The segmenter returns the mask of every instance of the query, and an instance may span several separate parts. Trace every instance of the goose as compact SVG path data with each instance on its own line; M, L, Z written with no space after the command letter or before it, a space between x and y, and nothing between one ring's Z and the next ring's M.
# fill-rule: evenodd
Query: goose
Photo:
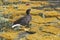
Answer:
M25 15L17 20L13 23L12 28L14 28L18 26L24 26L29 27L29 24L32 19L31 15L30 14L31 9L27 9L26 11L26 15Z

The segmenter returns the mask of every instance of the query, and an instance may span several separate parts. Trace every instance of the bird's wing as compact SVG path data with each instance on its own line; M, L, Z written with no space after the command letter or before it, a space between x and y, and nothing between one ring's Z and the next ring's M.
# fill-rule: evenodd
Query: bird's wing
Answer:
M16 24L22 21L23 19L24 21L26 17L22 17L20 18L13 23Z

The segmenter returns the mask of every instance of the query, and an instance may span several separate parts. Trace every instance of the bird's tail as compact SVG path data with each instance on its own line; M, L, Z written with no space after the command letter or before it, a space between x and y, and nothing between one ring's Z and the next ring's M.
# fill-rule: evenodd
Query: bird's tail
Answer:
M16 24L11 27L14 28L18 26L23 26L19 24Z

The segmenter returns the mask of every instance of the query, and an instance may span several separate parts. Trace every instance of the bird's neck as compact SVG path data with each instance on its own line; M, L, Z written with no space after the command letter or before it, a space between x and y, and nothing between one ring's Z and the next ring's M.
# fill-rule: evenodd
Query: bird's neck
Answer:
M30 15L30 13L25 14L28 15Z
M30 11L27 11L26 14L29 15L30 15Z

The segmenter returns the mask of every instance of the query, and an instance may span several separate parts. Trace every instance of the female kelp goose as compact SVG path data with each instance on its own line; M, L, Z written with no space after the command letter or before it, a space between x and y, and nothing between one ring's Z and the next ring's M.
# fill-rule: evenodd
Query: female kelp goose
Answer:
M27 9L26 14L25 16L20 18L14 22L12 28L15 28L17 26L21 26L22 25L28 27L29 27L29 22L30 22L32 18L30 14L31 9Z

